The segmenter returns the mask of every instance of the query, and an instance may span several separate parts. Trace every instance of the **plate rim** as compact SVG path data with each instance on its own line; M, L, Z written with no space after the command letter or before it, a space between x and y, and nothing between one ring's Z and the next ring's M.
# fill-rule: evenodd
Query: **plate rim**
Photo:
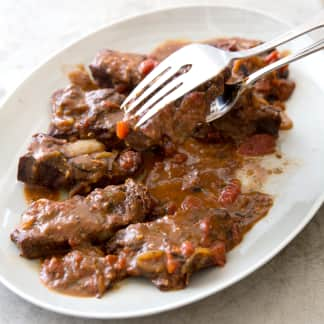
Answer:
M16 287L4 277L0 273L0 283L17 295L26 301L36 306L56 313L79 318L104 319L123 319L141 317L147 316L173 310L201 300L219 292L237 283L259 269L273 258L297 236L311 220L324 202L324 191L315 201L301 223L272 251L253 265L223 283L217 291L204 292L174 303L169 305L154 307L147 310L133 311L126 314L121 313L109 314L93 312L89 313L82 311L70 310L60 306L56 306L35 298ZM271 19L279 22L289 27L293 26L292 22L288 19L283 17L279 14L278 16L260 9L245 7L238 5L212 4L201 4L187 4L166 6L162 8L158 8L151 10L146 10L140 13L128 15L122 18L114 19L109 23L103 25L81 36L55 51L43 59L19 82L9 92L0 102L0 112L15 95L43 66L47 64L62 52L82 41L93 36L97 33L114 26L134 19L159 13L182 9L205 8L216 8L240 10L265 16ZM306 35L308 39L312 38Z

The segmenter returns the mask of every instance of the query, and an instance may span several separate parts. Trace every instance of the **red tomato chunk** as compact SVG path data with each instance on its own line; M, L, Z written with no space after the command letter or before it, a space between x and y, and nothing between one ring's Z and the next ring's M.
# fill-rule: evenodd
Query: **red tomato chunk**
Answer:
M143 61L142 61L139 66L138 68L141 75L144 77L148 74L154 69L158 62L152 59L147 59Z
M268 64L272 63L278 60L279 58L279 52L276 50L273 51L265 57L265 63Z
M229 184L227 184L223 190L221 192L218 200L221 205L225 206L233 203L241 192L241 185L239 180L235 179L232 179Z
M274 153L276 144L275 139L272 135L266 134L256 134L247 139L247 140L240 145L238 149L238 153L249 156L257 156L269 154Z

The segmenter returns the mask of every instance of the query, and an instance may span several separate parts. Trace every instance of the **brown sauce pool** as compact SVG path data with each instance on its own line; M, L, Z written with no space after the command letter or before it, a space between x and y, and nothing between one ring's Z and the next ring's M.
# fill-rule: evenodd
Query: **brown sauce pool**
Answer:
M173 204L175 209L180 208L185 199L188 195L196 197L203 200L206 206L213 208L220 207L217 198L222 190L228 182L235 178L235 174L237 170L241 165L241 157L237 154L234 146L229 143L213 144L200 142L194 139L190 138L182 145L177 148L177 153L170 157L159 161L152 162L152 157L144 163L147 173L144 182L152 196L161 202L168 205Z
M60 199L60 191L58 190L52 190L48 188L40 186L24 184L24 196L26 203L30 204L31 203L39 199L44 198L51 200L59 201Z

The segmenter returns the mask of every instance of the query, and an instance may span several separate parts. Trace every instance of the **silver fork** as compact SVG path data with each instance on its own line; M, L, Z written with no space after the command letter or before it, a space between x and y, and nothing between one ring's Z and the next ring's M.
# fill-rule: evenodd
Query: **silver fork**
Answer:
M163 61L148 74L137 86L130 94L123 103L121 107L128 113L135 111L134 115L140 117L135 127L139 127L163 108L169 103L176 100L197 87L216 76L220 73L235 60L254 56L263 53L318 28L324 27L324 10L322 10L319 15L307 23L297 27L290 31L274 39L250 49L234 52L227 51L203 44L193 44L185 46L171 55Z

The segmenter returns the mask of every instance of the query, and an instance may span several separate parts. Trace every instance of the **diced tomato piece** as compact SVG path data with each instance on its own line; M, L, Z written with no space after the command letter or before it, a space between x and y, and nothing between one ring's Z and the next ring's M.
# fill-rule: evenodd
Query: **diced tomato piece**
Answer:
M222 190L218 199L218 201L221 205L225 206L233 203L241 192L241 185L239 180L235 179L232 179L229 184L227 184L223 190Z
M276 144L275 137L271 135L267 134L255 134L249 138L239 146L238 151L239 154L250 156L257 156L269 154L274 153Z
M184 256L187 257L193 254L194 253L194 249L193 244L189 241L184 241L181 245L181 251Z
M105 258L105 259L110 266L111 266L117 261L118 257L115 255L107 255Z
M189 195L190 196L186 196L186 197L182 203L181 206L182 209L186 210L195 209L193 208L198 208L202 207L203 203L202 200L197 197Z
M204 235L202 236L208 236L210 229L210 218L206 217L201 220L200 219L199 226L202 231Z
M121 139L125 139L127 136L129 132L129 126L127 122L123 121L118 121L116 125L116 133L117 137Z
M158 63L157 61L150 58L141 62L138 68L140 73L142 77L144 77L152 71Z
M273 51L264 58L266 59L264 59L266 64L269 64L278 60L280 56L278 51L276 50Z
M116 269L118 270L122 270L126 268L126 258L122 256L123 257L119 257L115 265Z

